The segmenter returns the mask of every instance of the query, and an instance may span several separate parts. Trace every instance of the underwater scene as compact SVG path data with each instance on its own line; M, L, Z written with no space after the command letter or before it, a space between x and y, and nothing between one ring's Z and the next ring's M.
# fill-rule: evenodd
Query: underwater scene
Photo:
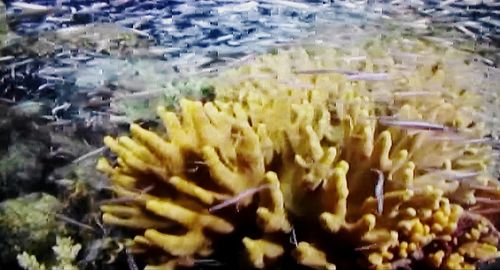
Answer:
M496 0L346 0L339 1L285 0L115 0L101 1L75 0L0 1L0 270L47 270L302 269L331 270L354 269L389 270L404 269L500 269L500 2Z

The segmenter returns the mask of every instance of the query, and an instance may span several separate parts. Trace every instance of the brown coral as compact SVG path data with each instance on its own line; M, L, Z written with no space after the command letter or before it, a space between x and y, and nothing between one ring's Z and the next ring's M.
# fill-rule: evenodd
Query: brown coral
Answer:
M485 218L466 209L482 200L487 195L499 197L498 183L488 172L492 148L481 140L472 141L486 134L485 124L466 113L479 110L480 96L451 79L455 75L448 61L462 55L452 50L446 51L415 41L412 46L390 41L386 44L374 43L366 47L364 65L339 64L340 51L322 48L308 51L296 48L258 58L254 63L222 74L213 82L218 95L214 102L181 101L181 114L158 109L167 131L165 136L132 124L130 137L106 138L105 143L118 157L114 167L105 158L99 161L98 168L109 175L117 196L130 198L130 204L102 206L104 222L139 230L134 243L141 248L157 247L166 252L162 267L169 269L182 264L180 259L209 256L214 250L214 240L234 232L238 214L218 210L233 203L240 209L256 207L254 216L262 238L243 237L241 243L247 251L250 264L259 269L281 257L289 249L279 238L291 232L295 219L307 228L293 252L297 263L314 268L335 269L330 251L335 244L317 236L317 230L340 238L366 256L367 263L379 269L390 269L422 259L435 268L470 268L477 262L498 257L498 235L494 226ZM403 53L445 55L416 65L413 74L397 71L397 57L381 50L382 46L405 48ZM366 72L355 76L341 70L354 69ZM383 74L388 79L373 81L375 72ZM381 102L376 96L390 96ZM462 227L465 219L471 225Z

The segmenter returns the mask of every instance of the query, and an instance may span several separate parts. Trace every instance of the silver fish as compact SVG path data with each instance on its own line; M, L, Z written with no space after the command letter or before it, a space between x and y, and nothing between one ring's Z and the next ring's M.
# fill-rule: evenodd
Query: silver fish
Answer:
M377 201L377 210L378 214L382 214L383 213L384 201L384 184L385 180L383 172L377 169L371 169L371 171L377 173L378 176L377 181L375 188L375 194Z
M440 124L433 123L425 121L415 120L412 121L408 120L396 120L391 118L385 117L379 117L378 120L381 125L388 126L392 126L404 128L417 130L438 131L456 131L456 129L451 127L450 127Z
M243 199L247 197L253 196L255 194L265 189L271 188L271 184L265 184L267 185L258 186L260 187L251 188L240 193L234 197L230 199L226 200L221 203L211 207L207 210L211 213L229 206L232 205L237 204Z
M307 75L322 74L336 73L345 75L350 80L360 80L373 81L388 80L389 78L389 74L385 73L357 72L359 71L350 71L335 69L315 69L311 70L299 70L295 71L295 74L303 74Z

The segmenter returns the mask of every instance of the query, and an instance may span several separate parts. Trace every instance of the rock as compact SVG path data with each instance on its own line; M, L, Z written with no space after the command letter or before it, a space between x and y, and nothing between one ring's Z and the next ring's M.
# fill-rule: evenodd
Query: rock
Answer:
M0 200L15 197L21 194L39 190L43 185L44 169L45 156L50 152L50 135L47 129L36 123L34 117L38 115L42 107L40 104L33 102L28 102L10 107L0 107L0 196Z
M17 255L25 251L38 257L42 258L47 252L54 245L56 237L64 232L64 226L57 222L56 213L61 210L63 206L58 199L50 195L43 193L34 193L6 201L0 203L0 240L0 265L4 266L9 265L14 265Z
M47 111L47 106L40 102L30 101L27 101L20 103L10 108L9 112L9 116L16 119L17 120L27 120L32 119L38 116L44 112L45 111Z
M4 35L5 34L8 32L7 20L6 15L6 8L4 3L0 1L0 36ZM0 38L1 40L1 37Z
M44 168L42 156L49 151L49 147L33 140L26 140L14 143L8 146L7 152L0 158L0 198L12 197L24 193L39 190L43 184L43 172Z
M9 28L8 23L5 4L1 1L0 2L0 49L2 49L5 47L13 45L19 38L15 33L11 32Z

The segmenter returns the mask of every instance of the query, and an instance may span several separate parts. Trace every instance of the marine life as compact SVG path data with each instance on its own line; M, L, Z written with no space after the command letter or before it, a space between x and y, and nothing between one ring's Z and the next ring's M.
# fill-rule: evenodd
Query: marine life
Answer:
M382 214L383 210L383 199L384 194L383 193L384 181L384 177L383 173L380 170L376 169L371 170L375 172L376 172L378 176L376 185L375 186L375 195L377 199L377 210L378 214Z
M233 198L232 198L214 206L211 207L207 210L211 213L218 210L234 204L239 204L237 203L246 197L248 197L254 195L254 194L271 187L268 185L264 185L256 188L251 188L245 191L244 191Z
M386 73L380 73L362 72L350 71L335 69L315 69L313 70L298 70L294 72L297 74L307 74L305 75L321 74L336 73L346 75L346 77L350 80L365 80L369 81L388 80L389 78L388 74Z
M78 163L89 158L100 154L107 149L105 148L107 147L100 147L81 156L73 160L72 163Z
M55 257L49 269L44 263L40 263L35 255L28 254L30 253L24 252L16 257L21 267L26 270L35 270L54 269L77 270L76 258L81 249L81 245L77 243L75 244L73 240L69 237L63 237L57 236L56 243L52 248Z
M413 121L400 120L396 120L392 118L383 117L379 117L379 122L383 125L390 126L394 126L409 129L419 130L438 131L449 131L451 128L443 125L424 121L413 120Z
M71 224L79 227L83 229L92 230L94 230L94 228L86 224L82 223L64 215L60 214L56 214L56 216L59 220L60 219L68 224Z
M499 256L499 162L499 22L497 1L268 1L142 1L16 0L0 2L0 198L0 239L0 268L10 269L180 269L450 269L495 268L487 263ZM35 191L42 196L24 196Z
M437 47L417 41L390 39L380 43L371 43L365 47L368 62L376 54L378 58L392 57L383 50L384 46L400 46L413 53L432 55L433 61L424 62L410 80L398 82L397 92L415 92L413 82L425 89L425 81L443 88L450 94L445 98L397 100L392 104L376 102L366 89L378 81L370 80L361 83L337 72L315 72L333 64L313 60L339 54L334 48L310 48L292 47L256 57L254 61L226 71L212 78L210 82L215 90L215 99L207 101L180 100L180 109L170 111L159 105L158 114L166 130L145 128L131 123L129 136L106 137L104 143L117 157L111 161L103 156L96 167L108 176L116 198L105 202L101 207L104 223L130 228L135 232L130 250L147 258L148 250L163 250L163 258L149 258L147 269L175 269L181 266L193 266L193 261L215 258L221 243L234 243L234 250L244 250L249 267L268 268L281 263L288 251L297 264L316 269L336 269L336 263L342 263L342 255L336 253L336 244L350 246L364 258L362 265L376 269L407 268L418 262L437 269L472 269L478 263L500 257L497 247L499 236L486 215L479 215L488 208L475 209L473 214L467 208L488 205L481 193L487 191L493 201L500 199L500 184L489 172L493 150L488 143L450 144L445 140L432 140L432 132L469 135L480 139L488 133L486 127L463 113L463 108L480 108L481 100L475 93L447 83L446 76L454 76L447 59L463 57L453 49ZM297 88L282 83L283 78L295 78L312 88ZM303 76L296 74L295 66L304 66L316 71ZM384 75L388 67L372 63L370 70L351 75L377 70ZM239 211L228 211L227 206L238 205ZM243 225L239 223L242 218L251 221ZM410 129L429 131L411 133ZM251 228L252 236L246 234Z

